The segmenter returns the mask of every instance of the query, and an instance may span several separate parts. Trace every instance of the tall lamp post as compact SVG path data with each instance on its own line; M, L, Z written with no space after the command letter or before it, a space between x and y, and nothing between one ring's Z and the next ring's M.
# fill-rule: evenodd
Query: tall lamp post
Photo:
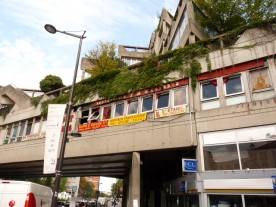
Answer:
M67 31L60 31L58 30L53 26L47 23L44 27L49 33L54 34L57 32L61 33L78 38L79 38L79 44L74 74L72 83L71 88L70 95L67 112L66 120L65 125L65 129L63 134L61 146L60 150L59 161L58 159L55 175L55 185L53 194L52 199L51 207L56 207L56 204L58 195L58 191L60 186L60 182L64 157L66 144L68 140L67 136L68 134L69 119L71 112L72 108L73 100L75 85L77 74L80 56L81 48L83 39L86 38L84 35L86 32L85 30L81 36L66 32Z

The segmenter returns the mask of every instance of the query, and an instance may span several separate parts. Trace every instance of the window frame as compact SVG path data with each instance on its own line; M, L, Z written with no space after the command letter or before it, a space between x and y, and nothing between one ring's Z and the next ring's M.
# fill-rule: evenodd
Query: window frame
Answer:
M139 100L137 99L129 99L128 101L127 99L126 110L126 115L132 115L140 113L139 112ZM131 103L135 103L133 102L137 102L136 111L136 113L129 113L129 107Z
M227 76L223 77L223 79L225 78L229 78L229 80L225 83L223 83L224 91L225 96L228 97L237 95L242 94L244 94L244 88L241 74L237 74L235 75ZM241 92L234 93L230 94L227 94L227 90L226 88L227 82L231 79L237 78L235 77L239 77L240 78L241 86Z
M212 83L210 82L215 81L218 83L217 79L213 79L211 80L210 80L200 83L200 93L201 101L206 101L218 99L219 97L218 85L214 85L215 86L216 88L216 97L209 98L205 99L203 97L203 86L209 84L213 85Z
M264 66L266 67L256 68L253 69L248 71L249 87L252 94L255 93L259 93L265 91L272 90L274 88L273 85L272 77L268 66ZM259 70L266 70L268 75L268 76L271 86L269 87L257 90L253 90L253 82L251 77L251 73L253 73L257 71L261 71Z
M155 101L154 94L153 94L149 96L143 96L141 97L140 106L140 113L149 113L154 111L154 105ZM143 111L143 107L144 99L149 99L147 98L152 98L151 110L149 110Z
M188 88L187 86L183 86L181 87L175 88L171 90L171 98L172 104L171 102L171 107L175 107L184 105L188 105L188 100L189 102L188 97ZM185 97L186 103L177 105L175 105L175 91L179 91L181 90L184 89L185 91Z
M121 102L117 102L113 104L113 109L112 118L115 118L125 116L126 112L125 108L126 106L125 101L119 101ZM117 105L123 105L122 109L123 111L122 110L122 115L116 116L116 111Z
M155 110L157 110L169 108L171 107L171 102L170 104L171 100L171 95L170 91L165 91L157 93L155 95ZM158 104L160 96L159 98L158 95L162 96L163 95L168 95L168 104L167 106L158 108Z
M112 104L107 104L109 105L104 105L100 107L100 120L108 120L112 118L112 107L113 109ZM109 118L106 118L104 119L105 108L107 108L110 107L110 114Z

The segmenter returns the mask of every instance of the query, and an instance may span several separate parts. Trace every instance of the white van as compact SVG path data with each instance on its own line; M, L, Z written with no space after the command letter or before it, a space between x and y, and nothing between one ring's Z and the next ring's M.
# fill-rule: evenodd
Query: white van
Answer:
M30 182L23 181L1 180L0 181L0 206L3 207L51 207L52 191L50 187L45 186Z

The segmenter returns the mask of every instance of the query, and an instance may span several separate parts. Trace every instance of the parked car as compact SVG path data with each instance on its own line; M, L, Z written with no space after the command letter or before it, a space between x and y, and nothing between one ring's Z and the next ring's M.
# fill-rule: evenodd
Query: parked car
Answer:
M52 195L52 191L49 187L30 182L22 181L5 180L1 180L0 183L0 199L1 207L4 206L25 206L23 207L41 206L41 203L43 203L43 207L50 207L51 205Z
M99 197L98 200L98 206L101 207L107 207L107 198L103 197Z
M69 203L67 203L63 201L57 201L57 207L69 207Z

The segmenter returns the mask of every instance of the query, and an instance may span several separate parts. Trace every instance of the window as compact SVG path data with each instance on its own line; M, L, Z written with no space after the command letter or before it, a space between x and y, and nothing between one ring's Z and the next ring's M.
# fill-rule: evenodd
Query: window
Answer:
M81 124L87 123L87 120L89 116L89 110L83 110L81 113L80 125Z
M261 142L253 142L243 143L239 144L239 147L241 156L241 160L242 168L245 169L247 168L252 169L274 168L276 168L276 162L275 158L276 154L276 141L263 141Z
M216 98L218 98L217 85L217 81L215 80L205 83L204 82L201 86L202 96L202 100L206 100Z
M39 132L40 127L41 117L37 117L36 116L35 121L33 125L33 130L32 134L35 134Z
M33 119L29 119L27 122L27 124L26 135L30 135L31 133L33 121Z
M276 197L275 196L267 195L244 195L245 201L245 205L248 207L268 207L275 206L276 201Z
M272 86L268 70L267 68L263 68L258 70L250 71L250 72L251 88L253 92L256 91L267 89L272 87Z
M117 117L125 115L124 114L124 103L118 103L120 104L116 104L115 107L114 117Z
M230 144L228 145L206 146L203 150L205 166L205 170L229 170L240 169L239 165L239 161L236 144Z
M110 119L111 117L111 106L110 105L108 106L103 107L103 115L102 120Z
M21 141L22 139L22 137L24 134L26 123L26 121L21 121L20 123L20 127L19 134L17 140L17 141Z
M243 207L242 203L242 199L241 195L209 195L209 206L214 207L212 206L217 206L234 207Z
M90 122L90 121L95 122L99 120L100 112L100 108L93 108L91 112L91 114L88 118L87 120Z
M186 87L184 87L182 88L173 90L173 103L174 101L173 105L176 106L187 104L187 94L186 94L187 92Z
M138 112L138 100L128 100L128 109L127 114L130 114L128 115L133 114L137 114Z
M269 126L253 127L240 129L215 132L203 133L202 135L203 149L203 153L205 168L205 170L230 170L253 169L257 169L276 168L276 162L275 158L276 154L276 125L267 125Z
M164 108L168 107L169 105L169 93L164 93L162 94L157 94L157 109Z
M241 80L241 77L239 76L235 76L237 77L225 77L224 76L223 81L225 85L225 94L228 95L238 94L243 92L243 88Z
M153 109L153 98L151 95L150 97L146 97L142 98L142 112L152 111Z

